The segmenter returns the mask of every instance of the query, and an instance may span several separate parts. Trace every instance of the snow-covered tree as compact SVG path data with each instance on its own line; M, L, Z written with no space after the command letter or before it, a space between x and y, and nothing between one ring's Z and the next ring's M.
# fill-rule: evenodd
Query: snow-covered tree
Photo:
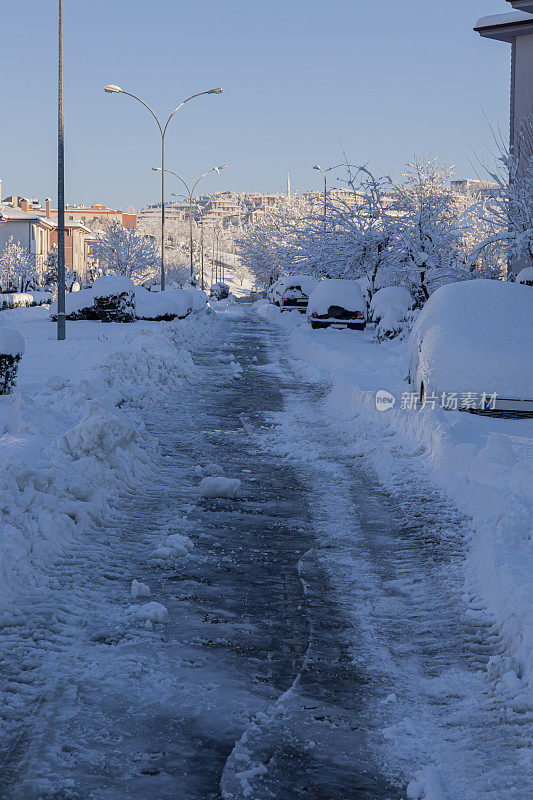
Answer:
M533 265L533 119L526 117L516 137L516 144L512 152L501 149L498 161L500 169L488 171L496 185L495 189L478 209L478 218L484 230L485 235L471 253L469 265L473 271L481 263L498 260L500 264L505 258L511 262L520 261L524 267Z
M154 280L157 274L160 263L160 257L154 241L118 224L113 224L106 229L101 237L93 245L92 254L106 274L115 274L124 275L131 278L138 283L144 283Z
M58 246L53 244L48 253L44 263L44 267L42 277L42 284L47 287L53 290L57 289L58 275ZM78 280L78 276L76 272L65 268L65 283L67 291L71 291L74 282Z
M16 240L11 235L0 253L0 286L3 291L15 291L24 292L31 288L37 288L39 281L36 269L36 260L35 255L31 253Z
M397 213L394 248L395 253L394 268L410 286L413 294L421 306L434 290L444 283L468 277L463 248L464 221L457 197L450 189L452 170L439 165L437 158L415 158L408 168L401 183L395 184L395 202L393 208Z

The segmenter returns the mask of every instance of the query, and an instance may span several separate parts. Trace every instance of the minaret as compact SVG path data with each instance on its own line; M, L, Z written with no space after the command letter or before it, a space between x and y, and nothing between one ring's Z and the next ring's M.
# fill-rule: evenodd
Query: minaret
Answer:
M289 200L291 197L291 188L290 177L290 173L288 173L287 178L287 191L286 193Z

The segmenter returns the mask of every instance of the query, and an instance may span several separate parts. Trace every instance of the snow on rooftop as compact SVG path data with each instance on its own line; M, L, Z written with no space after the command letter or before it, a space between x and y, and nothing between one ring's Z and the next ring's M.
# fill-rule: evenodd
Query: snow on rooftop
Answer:
M533 22L533 15L529 13L520 11L513 11L515 12L510 12L486 16L478 19L474 29L493 27L519 23L522 22Z

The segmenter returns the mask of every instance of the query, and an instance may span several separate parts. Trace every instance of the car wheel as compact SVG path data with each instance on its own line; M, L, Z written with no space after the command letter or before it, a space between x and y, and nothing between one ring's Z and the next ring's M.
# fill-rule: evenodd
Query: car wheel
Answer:
M317 329L321 327L320 323L315 321L311 321L311 325L312 329Z

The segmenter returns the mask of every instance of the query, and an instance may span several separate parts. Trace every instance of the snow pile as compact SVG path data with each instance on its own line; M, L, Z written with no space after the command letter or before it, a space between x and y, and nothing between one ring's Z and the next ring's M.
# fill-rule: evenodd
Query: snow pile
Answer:
M95 306L93 294L91 289L85 289L65 294L65 305L66 319L73 321L83 319L97 319L97 311ZM53 321L57 320L58 307L57 300L50 305L50 316Z
M134 606L131 608L131 612L136 619L142 622L161 623L168 621L169 617L168 610L163 604L153 601L139 606Z
M202 497L207 498L223 498L236 499L238 494L241 483L240 479L231 479L220 476L209 476L203 478L199 486L199 492Z
M370 306L371 320L377 324L377 341L393 338L405 330L410 319L410 311L413 305L413 300L409 292L403 286L391 286L380 289L374 294Z
M366 314L366 303L363 297L360 286L357 281L346 279L326 279L318 283L310 295L307 310L308 317L313 313L323 316L327 314L330 307L337 306L348 311L362 311Z
M76 460L85 456L89 456L99 461L105 461L107 465L116 466L118 462L116 454L125 454L136 438L136 426L123 415L101 405L97 401L91 400L86 402L83 416L80 422L68 430L58 438L56 443L58 448Z
M138 581L134 579L131 585L131 598L136 599L139 597L149 597L151 593L148 585Z
M409 342L409 371L413 380L423 381L427 391L494 393L504 398L533 399L533 369L531 357L531 343L533 339L533 293L529 288L515 283L478 279L471 281L447 284L436 291L425 305L414 326Z
M0 329L0 356L5 355L13 357L23 355L25 351L25 341L21 334L17 330L2 326Z

